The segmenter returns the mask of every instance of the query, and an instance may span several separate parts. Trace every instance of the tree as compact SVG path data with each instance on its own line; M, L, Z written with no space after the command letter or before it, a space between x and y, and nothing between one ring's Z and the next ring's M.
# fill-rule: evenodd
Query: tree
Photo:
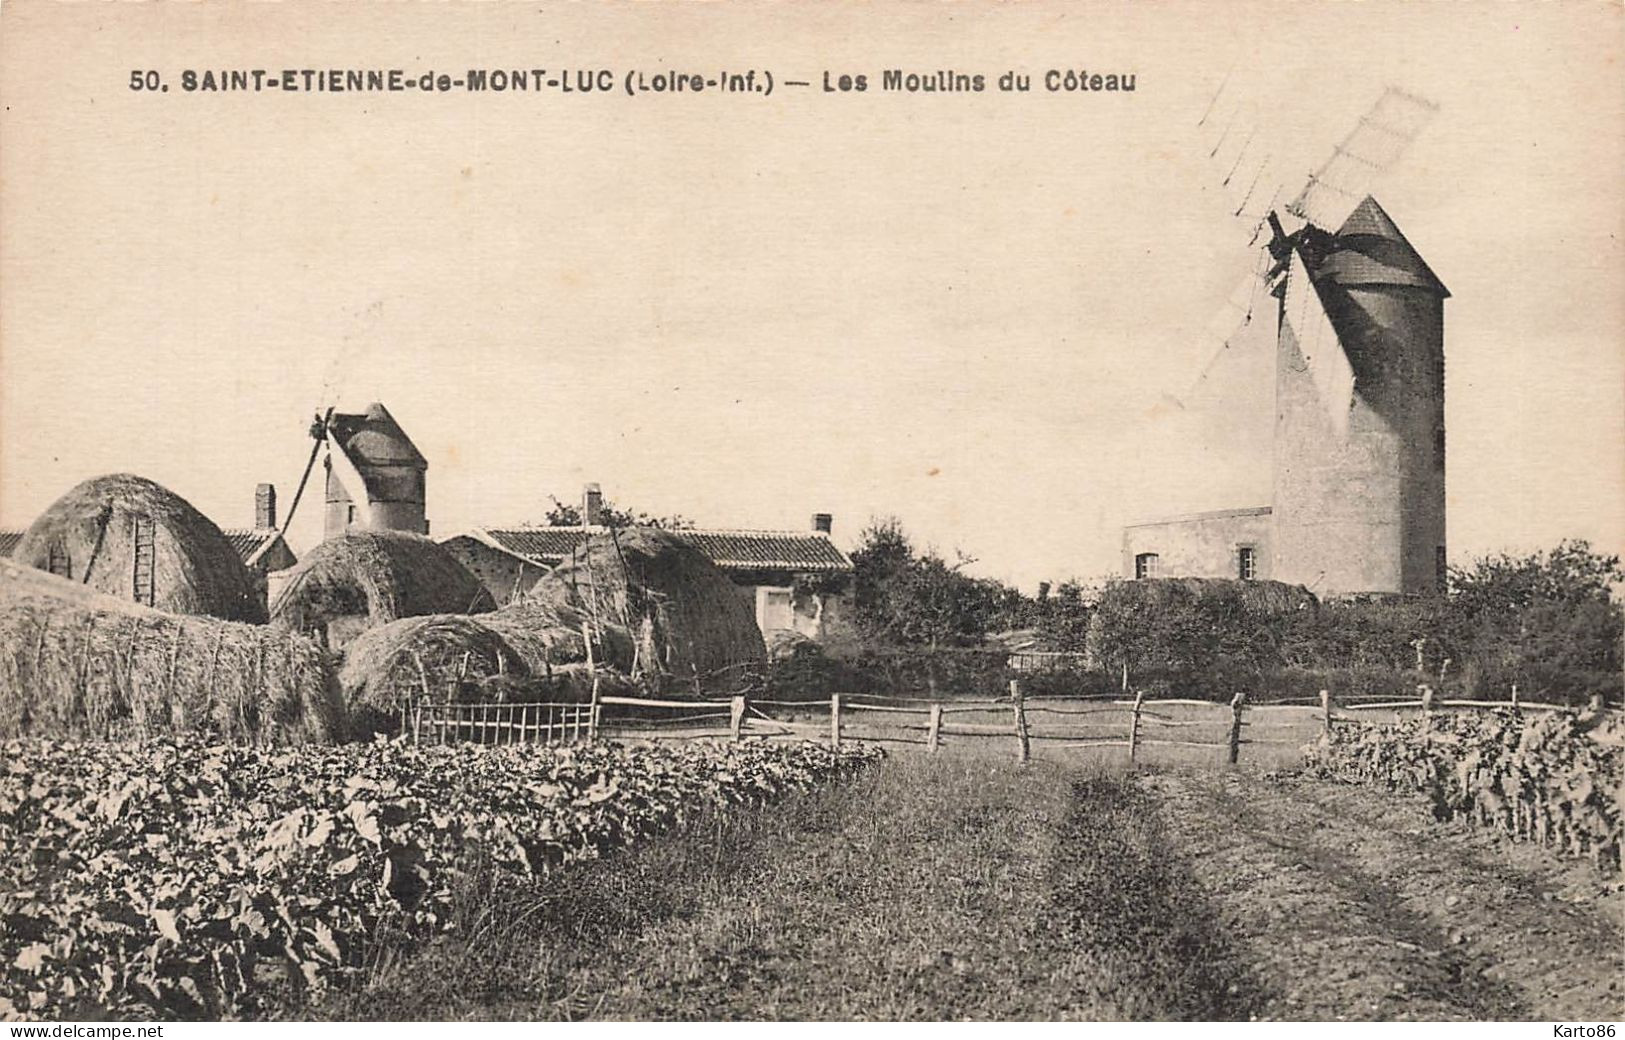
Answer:
M1516 681L1528 695L1578 696L1606 690L1611 699L1619 698L1622 638L1625 634L1625 612L1613 593L1625 580L1619 557L1595 553L1584 540L1568 540L1551 550L1517 557L1505 554L1478 559L1468 568L1452 570L1448 637L1461 655L1470 685L1501 691Z
M691 520L680 515L658 516L644 512L618 508L606 498L602 503L600 513L600 524L607 527L620 528L639 526L678 530L692 529L695 525ZM546 514L544 520L546 527L574 527L582 525L583 519L581 507L550 496L553 504Z
M853 610L856 627L872 643L893 646L973 646L982 642L1001 617L1009 613L1011 589L999 582L971 577L962 570L976 561L961 554L952 564L933 551L918 554L896 517L872 521L860 536L859 547L854 551Z

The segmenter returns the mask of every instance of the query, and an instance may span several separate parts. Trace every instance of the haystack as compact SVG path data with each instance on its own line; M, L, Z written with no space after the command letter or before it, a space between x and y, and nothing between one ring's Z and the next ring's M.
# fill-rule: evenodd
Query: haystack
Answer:
M588 701L596 688L600 694L629 694L635 691L625 677L607 669L591 669L584 659L553 662L536 641L526 644L536 660L535 668L492 622L498 615L432 615L403 619L362 633L345 648L339 679L354 731L360 734L396 733L403 711L419 703L551 703ZM535 639L534 632L526 632L522 638Z
M226 620L264 623L266 615L248 570L219 528L184 499L152 481L127 473L88 479L58 499L28 528L11 555L15 562L55 574L122 600L141 603L174 614L208 615Z
M344 711L332 667L320 648L306 639L263 626L166 613L108 596L66 579L0 559L0 738L31 736L76 739L117 739L186 734L245 744L340 740L346 731Z
M333 648L342 647L361 632L405 618L434 614L472 614L494 610L495 604L478 579L440 545L419 535L390 531L354 531L321 543L288 571L269 609L273 625L313 636Z
M722 689L737 681L746 666L764 661L764 642L750 606L732 583L707 557L672 533L650 528L632 528L594 533L531 590L526 603L535 606L567 607L588 618L595 632L618 629L629 637L625 650L612 642L601 650L608 664L631 677L673 682L678 689Z
M403 707L422 701L444 702L471 699L466 695L492 676L511 676L518 681L530 675L524 660L493 630L467 615L443 614L405 618L361 633L346 648L338 677L355 727L361 732L394 732Z

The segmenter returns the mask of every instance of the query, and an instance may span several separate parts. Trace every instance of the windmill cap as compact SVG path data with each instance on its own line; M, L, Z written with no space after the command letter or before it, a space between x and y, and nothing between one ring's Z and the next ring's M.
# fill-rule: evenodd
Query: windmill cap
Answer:
M1451 294L1419 255L1394 222L1372 196L1366 196L1334 234L1332 247L1314 273L1317 279L1327 279L1343 287L1389 286L1418 288L1446 297Z

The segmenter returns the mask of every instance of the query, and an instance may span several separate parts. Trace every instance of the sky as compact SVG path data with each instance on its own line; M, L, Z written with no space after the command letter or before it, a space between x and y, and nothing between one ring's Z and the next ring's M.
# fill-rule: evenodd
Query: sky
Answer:
M1231 217L1196 123L1226 75L1256 96L1270 136L1308 171L1389 83L1431 98L1440 112L1373 193L1453 293L1446 306L1449 545L1452 557L1544 548L1571 536L1625 552L1625 418L1622 10L1618 5L945 5L115 4L12 0L0 15L0 526L20 528L80 479L123 470L158 479L226 527L249 525L256 482L275 482L286 510L307 460L311 413L383 400L428 458L428 512L436 533L533 520L592 480L615 502L720 527L804 529L815 511L834 513L836 540L850 547L870 517L897 516L918 544L973 557L972 572L1022 585L1115 571L1127 519L1269 502L1272 314L1264 314L1193 392L1211 349L1202 332L1253 262L1248 229ZM182 68L399 67L417 71L540 66L552 69L764 70L813 84L762 95L194 94L179 89ZM1136 92L903 95L876 89L882 69L1135 72ZM308 496L288 535L296 551L318 540L320 510ZM868 75L869 92L824 93L824 72ZM170 92L131 92L130 70L153 68Z

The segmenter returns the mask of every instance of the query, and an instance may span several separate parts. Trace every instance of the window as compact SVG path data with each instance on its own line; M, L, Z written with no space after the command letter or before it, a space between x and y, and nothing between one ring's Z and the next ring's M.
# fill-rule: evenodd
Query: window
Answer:
M1238 575L1241 580L1252 580L1257 577L1256 562L1256 551L1254 547L1244 546L1238 549Z
M756 612L758 626L764 636L772 631L794 629L793 588L761 586L756 589Z
M356 516L356 507L352 504L348 506L347 513L347 525L354 525Z
M1142 553L1135 556L1135 578L1140 580L1158 577L1159 572L1159 556L1155 553Z

